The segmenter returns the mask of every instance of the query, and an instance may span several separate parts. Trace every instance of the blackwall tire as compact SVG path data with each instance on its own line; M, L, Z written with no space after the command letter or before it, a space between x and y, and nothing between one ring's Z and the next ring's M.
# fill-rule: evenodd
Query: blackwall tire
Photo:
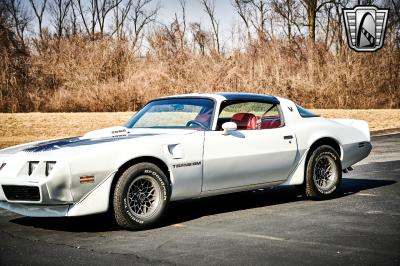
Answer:
M337 192L341 182L342 176L342 168L340 158L337 152L330 146L326 145L322 145L314 150L313 151L307 162L307 166L305 176L305 193L306 197L313 199L326 199L334 196Z
M167 210L171 192L170 185L167 178L161 169L152 163L139 163L130 167L123 172L116 184L113 197L113 207L115 219L118 225L126 229L135 230L145 229L152 227L161 221Z

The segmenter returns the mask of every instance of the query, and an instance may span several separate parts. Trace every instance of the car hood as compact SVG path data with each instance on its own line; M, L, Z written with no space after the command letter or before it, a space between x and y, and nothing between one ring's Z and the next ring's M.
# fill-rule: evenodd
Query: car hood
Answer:
M68 148L95 145L105 143L116 142L131 139L135 139L154 136L155 137L167 137L173 135L191 134L197 131L196 130L184 129L168 129L146 128L142 128L132 129L120 126L116 127L113 127L91 131L85 134L81 137L76 137L60 139L55 139L33 142L19 145L0 150L0 159L4 159L10 155L12 155L22 151L27 152L39 152L54 151Z

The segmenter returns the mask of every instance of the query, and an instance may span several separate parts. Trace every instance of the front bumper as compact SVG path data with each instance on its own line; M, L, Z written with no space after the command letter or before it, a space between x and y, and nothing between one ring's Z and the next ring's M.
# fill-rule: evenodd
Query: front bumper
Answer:
M112 179L114 172L111 163L107 161L108 157L104 155L100 161L98 158L93 158L93 153L88 154L86 151L81 153L71 149L56 149L56 150L37 152L20 151L14 154L3 154L0 150L0 163L7 163L0 171L0 207L26 216L43 217L76 216L102 212L107 210L109 202L108 197ZM88 182L81 182L81 176L91 176L96 177ZM47 163L54 163L52 169L48 173ZM35 162L36 166L31 170L29 162Z
M15 213L26 216L35 217L60 217L67 216L69 209L71 205L36 205L30 204L12 203L4 201L0 201L0 208L6 209Z
M0 182L0 201L6 201L11 203L30 204L51 205L68 204L72 203L72 198L68 194L70 193L62 193L66 196L61 196L55 197L51 194L56 194L54 187L48 185L48 182L44 181L27 181L8 180L2 179ZM49 191L49 187L51 188L51 192ZM58 191L57 194L61 194Z
M78 201L66 201L52 200L50 197L47 188L49 184L45 182L37 185L39 187L40 195L40 201L16 201L7 199L2 187L6 182L1 179L0 186L0 207L25 216L36 217L52 217L75 216L79 216L106 212L109 206L110 190L113 179L116 172L111 172L106 178L96 185ZM27 185L27 183L18 183L14 182L11 184ZM53 186L51 189L55 189Z
M46 183L41 183L17 182L7 182L2 180L0 187L0 208L6 209L13 212L26 216L35 217L59 217L66 216L70 207L73 202L63 202L52 200L50 198L48 190ZM18 199L10 196L10 190L6 194L2 186L6 187L9 186L37 188L39 193L38 200L36 200L36 197L31 199L26 198L22 198Z

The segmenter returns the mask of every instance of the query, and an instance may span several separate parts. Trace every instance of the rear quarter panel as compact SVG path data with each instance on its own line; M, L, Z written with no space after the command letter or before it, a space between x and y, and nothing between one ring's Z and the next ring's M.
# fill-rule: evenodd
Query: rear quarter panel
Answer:
M285 99L280 99L282 112L283 112L285 122L285 126L289 127L295 132L298 148L299 158L298 163L295 167L291 175L285 184L301 184L304 179L304 171L308 152L313 143L322 138L330 138L334 140L339 144L340 148L342 167L344 169L365 158L370 153L370 146L366 145L366 147L359 147L359 144L364 142L369 144L370 139L368 134L365 131L365 127L363 130L355 127L350 124L319 117L302 118L298 112L296 106L292 101ZM364 128L366 124L361 123Z

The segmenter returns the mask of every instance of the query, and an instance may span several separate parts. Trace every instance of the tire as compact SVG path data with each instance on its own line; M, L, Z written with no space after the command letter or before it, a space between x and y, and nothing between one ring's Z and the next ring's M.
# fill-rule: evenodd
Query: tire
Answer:
M139 163L130 167L123 172L116 184L113 197L113 207L115 219L118 225L126 229L134 230L150 228L161 221L166 212L170 198L171 190L170 185L167 178L161 169L152 163Z
M340 158L336 151L330 146L323 145L313 150L307 162L307 166L305 174L305 178L304 191L305 196L312 199L326 199L332 197L337 191L340 185L342 177L342 170Z

